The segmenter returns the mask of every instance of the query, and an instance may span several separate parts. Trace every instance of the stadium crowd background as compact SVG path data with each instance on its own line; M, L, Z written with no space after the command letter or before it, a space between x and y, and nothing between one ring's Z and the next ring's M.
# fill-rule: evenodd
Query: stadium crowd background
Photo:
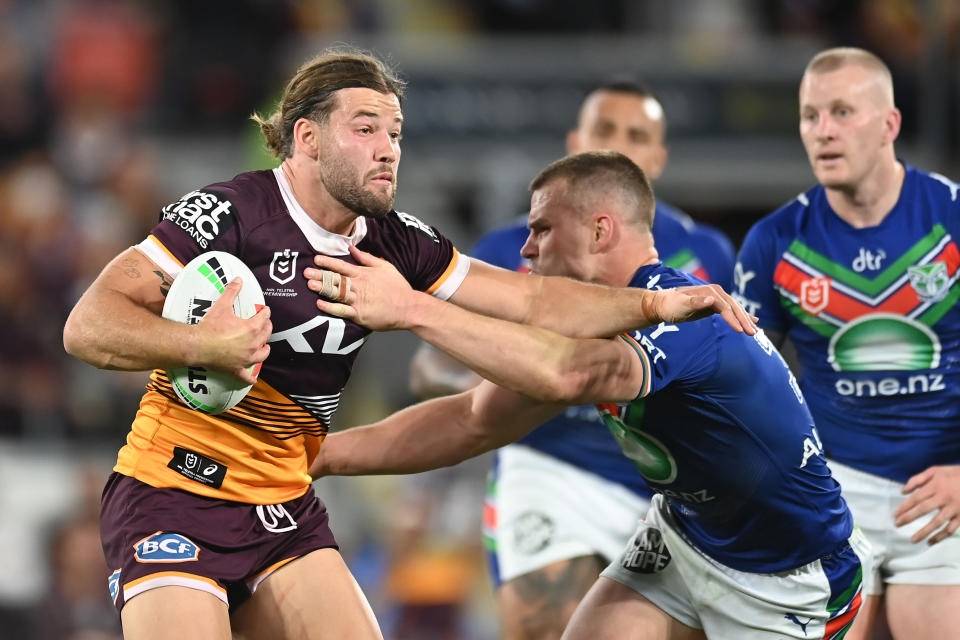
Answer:
M960 178L960 7L954 0L555 0L128 0L0 0L0 374L0 638L99 640L120 637L107 592L97 530L99 492L134 413L147 374L99 372L63 353L60 330L76 297L113 255L144 237L164 204L199 186L271 164L248 117L255 110L268 110L292 68L324 47L343 42L369 49L393 62L409 82L398 206L437 226L467 251L479 234L525 211L529 178L563 152L563 139L586 88L611 76L641 79L659 95L667 113L672 161L656 188L663 199L726 231L737 246L752 223L814 182L797 134L796 91L805 62L821 47L849 44L872 49L891 66L905 127L897 147L905 161ZM325 479L319 484L345 557L373 603L388 638L480 640L497 636L480 544L484 459L453 469L407 478ZM374 336L359 360L334 428L367 422L414 401L407 388L407 364L417 342L406 334Z

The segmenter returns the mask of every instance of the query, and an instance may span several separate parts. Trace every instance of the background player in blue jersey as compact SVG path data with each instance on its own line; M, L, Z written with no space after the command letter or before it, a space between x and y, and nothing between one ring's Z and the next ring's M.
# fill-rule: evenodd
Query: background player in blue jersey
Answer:
M354 252L368 268L327 259L320 262L356 280L354 307L330 303L322 307L377 329L407 328L474 368L488 380L464 393L418 404L371 426L332 434L313 468L313 473L408 473L447 465L517 439L567 404L597 402L604 422L628 457L658 495L619 559L607 568L573 614L564 638L841 638L860 607L861 560L870 554L826 465L813 422L798 386L780 355L762 334L748 338L711 319L680 325L667 323L606 340L569 340L551 332L473 314L411 291L387 263ZM650 231L654 197L641 171L626 156L613 152L588 152L567 157L546 168L532 183L529 253L537 270L621 286L668 289L696 280L659 262ZM590 517L603 519L605 505L579 502L573 486L569 498ZM572 299L554 310L558 314L582 302ZM534 397L523 397L488 381Z
M650 491L606 429L598 429L602 418L592 406L572 407L528 435L498 451L488 482L484 518L484 541L490 557L489 567L495 590L504 640L559 638L577 604L602 570L620 551L649 505ZM652 182L661 176L669 156L665 141L667 123L662 105L644 86L623 81L599 84L587 93L578 115L577 125L566 136L567 154L602 149L616 150L631 159ZM695 223L688 215L657 199L652 231L661 262L728 288L732 282L735 249L718 229ZM557 274L540 266L526 216L521 220L483 235L471 250L471 257L511 270ZM425 342L416 354L410 371L413 391L422 397L462 391L479 382L480 377ZM596 259L611 259L608 253L600 252ZM591 233L586 227L576 227L581 234Z
M737 267L737 287L743 302L777 343L786 335L795 345L803 372L801 383L833 470L858 523L874 547L875 566L863 615L848 638L868 637L884 593L889 626L896 639L956 637L960 622L960 540L956 533L960 520L960 322L957 239L960 234L960 186L940 175L923 172L897 159L893 146L902 125L888 68L878 57L861 49L840 48L823 51L809 62L799 88L800 134L818 184L755 225L745 239Z
M189 193L164 209L149 238L117 255L78 301L64 328L64 348L79 358L102 369L155 370L105 492L101 512L102 541L111 571L110 586L127 639L227 638L233 631L248 637L379 638L378 624L338 551L323 503L312 493L308 468L321 445L358 351L369 329L316 312L320 283L297 277L296 259L318 254L346 256L356 244L393 262L415 287L465 306L585 332L593 307L555 319L539 310L570 298L592 299L603 308L608 330L707 313L715 307L736 315L721 292L702 287L686 291L631 292L625 308L623 292L559 279L534 278L462 259L449 240L414 216L393 210L400 150L403 83L379 59L354 51L329 51L305 63L289 82L275 115L258 121L281 165L270 171L248 172ZM256 276L271 306L246 321L235 317L230 306L241 284L235 280L197 325L183 325L160 317L168 284L190 259L207 250L227 250L244 260ZM254 386L239 405L216 417L189 410L172 395L165 367L200 366L234 373ZM202 476L188 471L200 461L209 462ZM244 367L264 363L257 380Z

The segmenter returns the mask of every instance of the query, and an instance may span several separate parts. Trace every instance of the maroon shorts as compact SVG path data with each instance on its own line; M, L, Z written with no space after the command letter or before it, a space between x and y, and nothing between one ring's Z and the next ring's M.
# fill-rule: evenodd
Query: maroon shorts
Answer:
M134 595L153 588L171 585L186 586L214 594L234 609L252 595L260 582L283 564L320 548L338 548L329 524L326 508L311 490L299 498L277 505L253 505L198 496L178 489L156 488L129 477L113 472L103 492L101 515L101 539L108 566L112 572L108 580L110 594L118 610Z

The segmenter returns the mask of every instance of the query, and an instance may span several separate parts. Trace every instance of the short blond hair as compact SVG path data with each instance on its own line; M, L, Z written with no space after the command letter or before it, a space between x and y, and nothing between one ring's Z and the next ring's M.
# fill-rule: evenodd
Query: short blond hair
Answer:
M822 51L813 57L805 68L804 75L831 72L850 65L856 65L875 73L879 76L881 87L889 99L891 104L894 104L894 92L892 75L888 67L881 58L871 52L864 49L853 47L837 47Z

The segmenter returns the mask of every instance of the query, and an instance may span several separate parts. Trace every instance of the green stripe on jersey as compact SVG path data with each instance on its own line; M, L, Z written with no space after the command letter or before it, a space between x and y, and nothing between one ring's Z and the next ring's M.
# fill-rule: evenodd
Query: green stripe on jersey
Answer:
M838 281L871 296L875 296L904 274L905 270L934 247L947 233L945 228L939 223L932 228L931 232L921 239L889 266L872 279L862 276L822 255L798 240L794 240L788 248L788 252L807 264Z

